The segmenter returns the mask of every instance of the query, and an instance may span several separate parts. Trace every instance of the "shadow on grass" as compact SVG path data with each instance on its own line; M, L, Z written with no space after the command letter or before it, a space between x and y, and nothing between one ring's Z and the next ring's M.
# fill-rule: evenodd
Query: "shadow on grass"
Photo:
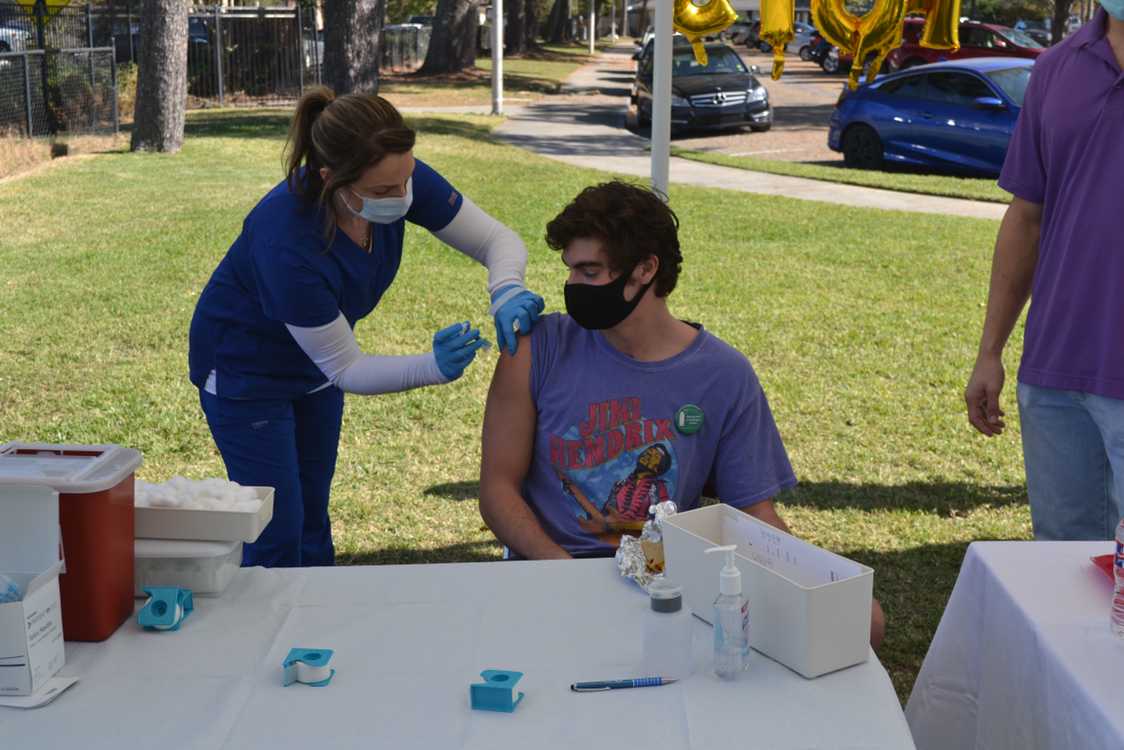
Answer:
M497 540L460 543L442 547L423 549L400 547L381 548L348 555L337 555L337 565L380 565L485 562L496 561L502 559L502 547Z
M479 498L479 481L463 481L433 485L422 491L424 496L459 502L471 500L476 502Z
M910 510L932 513L941 517L949 517L981 507L998 508L1026 503L1026 485L979 485L961 482L913 482L900 485L861 484L839 482L802 482L778 498L783 504L822 510L836 510L849 508L865 510ZM423 491L424 496L456 502L479 501L479 481L462 481L432 485ZM703 492L708 500L714 496L709 488Z
M869 510L896 509L928 512L945 518L981 507L1003 507L1026 503L1026 485L981 485L959 482L912 482L900 485L860 484L837 482L803 482L778 498L783 504L826 510L850 508Z
M185 135L189 137L282 139L286 138L292 115L291 111L274 110L250 112L224 110L211 112L203 111L194 113L188 118L185 128ZM425 134L449 135L478 140L487 140L491 138L491 126L451 118L406 116L408 125Z

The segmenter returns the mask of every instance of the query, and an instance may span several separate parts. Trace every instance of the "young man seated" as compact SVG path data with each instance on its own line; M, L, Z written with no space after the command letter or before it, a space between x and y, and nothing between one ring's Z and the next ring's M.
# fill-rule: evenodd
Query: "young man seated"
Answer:
M549 559L613 555L622 533L639 534L651 504L672 499L682 512L697 507L705 486L726 503L787 532L771 498L797 483L763 390L747 358L701 327L675 318L666 302L676 285L682 262L675 215L653 192L617 181L586 188L547 227L547 241L570 270L565 289L567 313L544 316L514 356L502 354L489 392L484 422L480 507L485 522L516 558ZM885 627L877 601L872 614L872 643L877 647Z

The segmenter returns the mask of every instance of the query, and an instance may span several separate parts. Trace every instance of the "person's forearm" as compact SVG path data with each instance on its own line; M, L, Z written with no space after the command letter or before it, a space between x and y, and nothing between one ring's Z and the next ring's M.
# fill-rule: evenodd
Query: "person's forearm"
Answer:
M979 349L979 356L1000 356L1030 294L1037 259L1041 217L1032 212L1011 207L1005 215L999 231L992 266L987 311Z
M481 486L480 511L485 522L499 540L516 553L528 559L567 559L571 556L550 538L519 492L514 488L502 488Z

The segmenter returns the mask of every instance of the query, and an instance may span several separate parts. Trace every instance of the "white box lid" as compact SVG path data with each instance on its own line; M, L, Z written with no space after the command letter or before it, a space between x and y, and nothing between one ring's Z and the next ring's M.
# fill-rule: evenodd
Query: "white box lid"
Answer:
M53 489L40 485L10 485L0 484L0 572L38 575L59 563L60 535L58 493Z
M110 489L135 471L143 462L139 451L114 445L58 445L35 443L10 442L0 446L0 486L11 484L25 485L36 484L46 485L61 493L92 493Z

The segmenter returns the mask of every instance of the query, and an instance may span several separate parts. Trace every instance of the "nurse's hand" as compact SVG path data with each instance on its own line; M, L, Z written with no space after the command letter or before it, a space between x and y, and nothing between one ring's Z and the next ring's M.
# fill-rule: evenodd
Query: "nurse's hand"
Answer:
M479 329L474 329L466 323L456 323L436 333L433 340L433 350L439 370L449 382L458 379L475 357L478 350L483 347L488 346L488 342L481 338Z
M516 353L519 334L529 334L544 308L543 298L519 286L512 284L497 289L491 296L498 345L501 351L506 349L512 356Z

